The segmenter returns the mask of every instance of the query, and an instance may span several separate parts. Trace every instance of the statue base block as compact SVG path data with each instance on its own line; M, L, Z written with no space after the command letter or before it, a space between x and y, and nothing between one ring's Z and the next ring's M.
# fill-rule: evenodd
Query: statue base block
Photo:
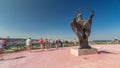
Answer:
M71 48L71 54L77 56L86 55L93 54L97 54L98 52L97 53L97 49L93 48L89 49L83 49L75 48Z

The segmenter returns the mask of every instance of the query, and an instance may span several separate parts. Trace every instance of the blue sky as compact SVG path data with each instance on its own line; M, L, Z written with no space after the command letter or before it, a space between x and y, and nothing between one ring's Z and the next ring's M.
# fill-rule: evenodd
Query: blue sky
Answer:
M40 37L47 38L67 38L72 39L76 38L76 36L72 30L70 25L72 21L74 15L79 8L84 7L92 8L95 12L95 15L93 19L91 36L90 37L91 40L111 40L116 36L120 37L120 0L0 0L0 37L6 37L8 36L18 38L25 38L29 37L36 38L42 38ZM86 19L89 17L90 13L89 11L84 10L83 13L84 19L88 20Z

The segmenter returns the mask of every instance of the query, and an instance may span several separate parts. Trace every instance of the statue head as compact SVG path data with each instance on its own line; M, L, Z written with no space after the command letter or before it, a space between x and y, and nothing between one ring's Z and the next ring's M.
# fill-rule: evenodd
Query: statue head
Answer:
M78 21L82 20L82 14L80 13L77 14Z

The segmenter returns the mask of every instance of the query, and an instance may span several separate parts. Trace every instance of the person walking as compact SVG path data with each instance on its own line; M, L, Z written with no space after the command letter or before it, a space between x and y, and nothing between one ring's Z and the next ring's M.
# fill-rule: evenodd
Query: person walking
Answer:
M31 52L31 47L32 43L31 38L28 38L26 41L26 47L27 51Z
M40 47L42 50L43 52L44 48L44 41L42 37L39 41Z

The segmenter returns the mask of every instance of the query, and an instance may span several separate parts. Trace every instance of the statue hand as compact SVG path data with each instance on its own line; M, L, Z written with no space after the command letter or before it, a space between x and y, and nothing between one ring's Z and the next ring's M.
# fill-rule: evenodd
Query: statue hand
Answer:
M92 12L91 17L95 16L94 15L94 12L95 11L91 10Z
M91 19L94 15L94 14L93 12L90 17Z
M93 12L91 16L94 16L94 14Z

